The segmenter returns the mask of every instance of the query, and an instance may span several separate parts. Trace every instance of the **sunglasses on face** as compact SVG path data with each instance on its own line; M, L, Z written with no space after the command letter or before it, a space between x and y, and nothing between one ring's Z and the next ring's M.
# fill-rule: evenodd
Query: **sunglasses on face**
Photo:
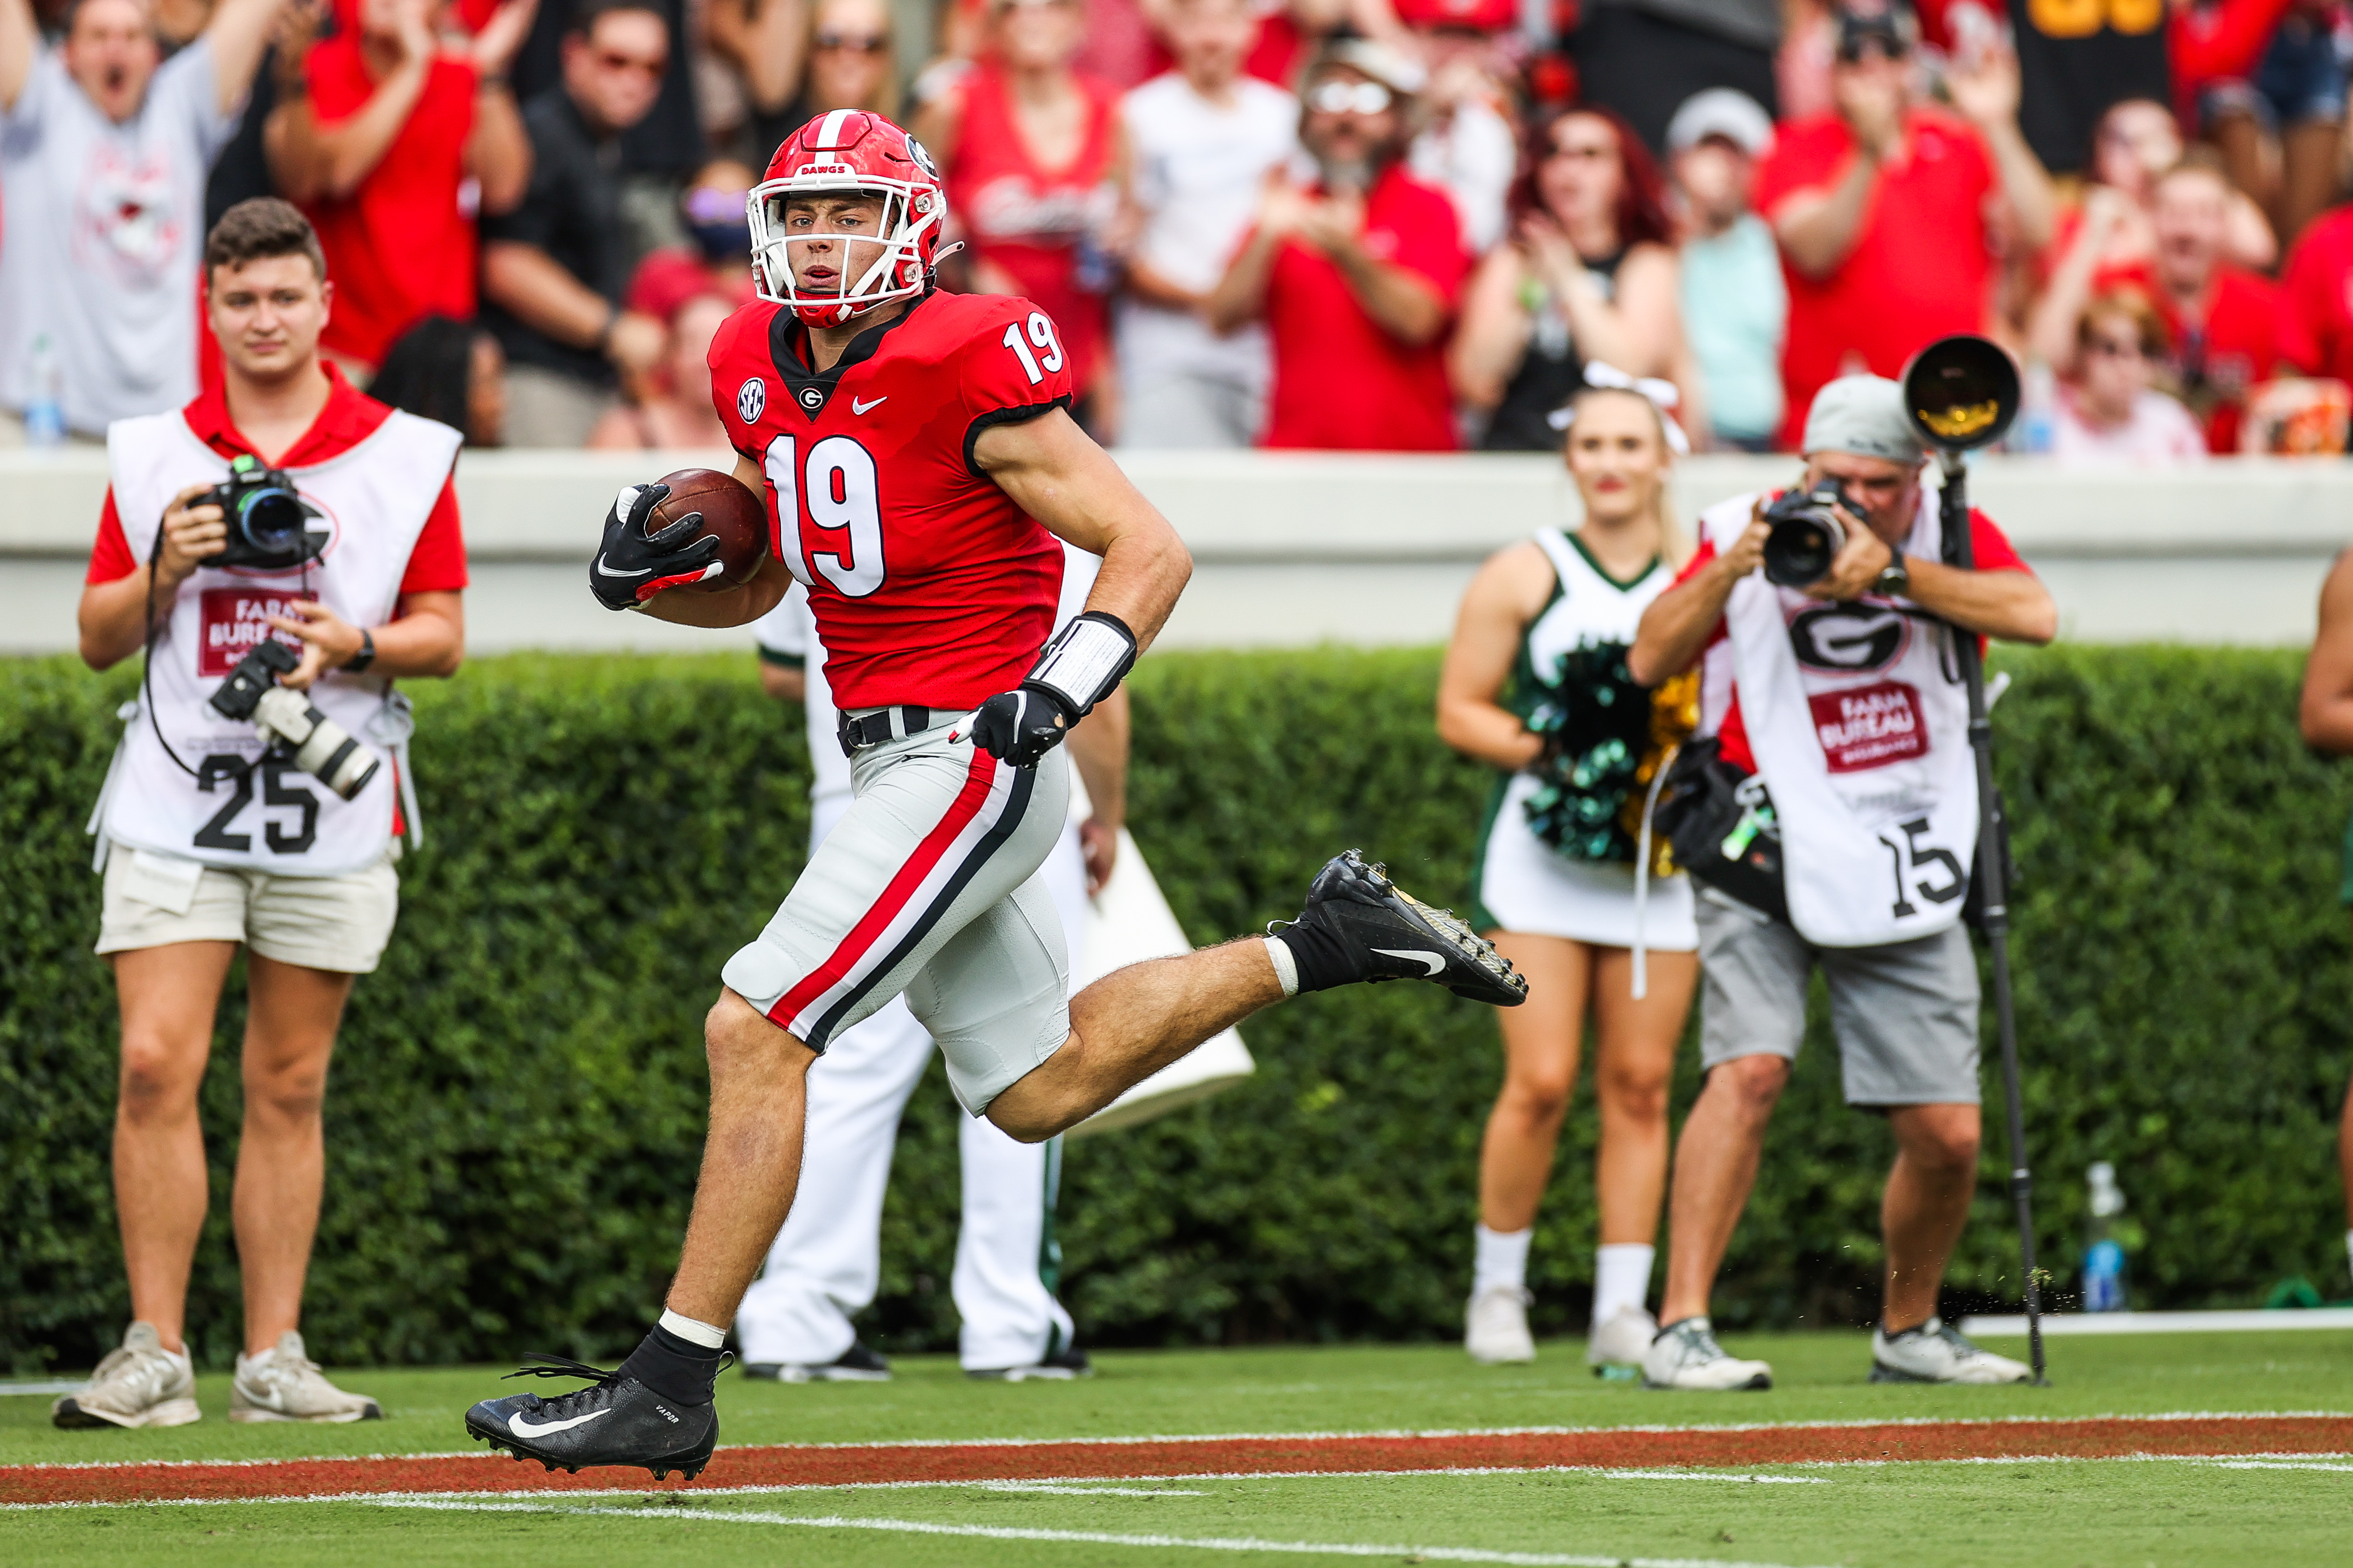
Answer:
M1908 58L1908 51L1901 42L1880 34L1865 34L1841 39L1835 56L1840 63L1852 66L1861 63L1868 57L1874 56L1888 63L1901 63Z
M993 13L1000 17L1018 10L1028 8L1072 8L1078 4L1078 0L997 0Z
M1309 106L1316 112L1335 115L1350 113L1370 116L1389 110L1394 100L1391 91L1382 84L1367 81L1352 83L1339 80L1328 80L1314 88L1307 96Z
M828 31L821 31L816 36L815 46L818 51L847 51L866 54L880 54L889 47L888 37L878 34L857 34Z
M665 74L667 64L666 57L649 59L624 54L609 49L597 49L593 57L600 68L614 73L635 71L658 79Z

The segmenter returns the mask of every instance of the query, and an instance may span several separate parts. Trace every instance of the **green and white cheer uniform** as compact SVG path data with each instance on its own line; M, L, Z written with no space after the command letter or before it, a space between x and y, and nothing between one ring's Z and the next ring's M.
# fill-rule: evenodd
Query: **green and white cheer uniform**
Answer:
M1624 806L1650 736L1651 695L1627 673L1626 656L1642 612L1673 580L1672 567L1656 557L1631 582L1614 580L1594 561L1581 542L1554 528L1534 535L1556 572L1555 591L1525 631L1501 702L1535 733L1558 736L1557 761L1500 776L1488 804L1474 865L1472 915L1475 927L1630 948L1636 943L1635 839L1624 826ZM1660 951L1692 951L1698 946L1689 879L1680 875L1651 880L1641 927L1644 946Z

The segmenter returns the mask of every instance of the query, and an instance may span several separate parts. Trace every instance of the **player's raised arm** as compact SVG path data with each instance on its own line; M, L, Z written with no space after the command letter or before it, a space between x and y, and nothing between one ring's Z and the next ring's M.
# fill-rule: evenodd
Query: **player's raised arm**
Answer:
M1192 557L1172 526L1066 412L1058 409L1031 420L989 426L973 443L974 462L1031 517L1062 540L1103 559L1086 609L1116 616L1134 637L1138 653L1151 646L1190 576Z

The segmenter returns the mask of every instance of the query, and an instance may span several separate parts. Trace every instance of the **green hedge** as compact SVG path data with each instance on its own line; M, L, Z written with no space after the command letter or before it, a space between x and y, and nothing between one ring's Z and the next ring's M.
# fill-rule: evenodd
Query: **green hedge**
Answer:
M433 844L404 867L404 915L384 967L357 989L329 1096L330 1183L305 1323L318 1352L341 1363L501 1359L526 1347L607 1354L639 1333L665 1283L695 1174L703 1089L698 1027L723 957L762 921L803 860L807 763L797 720L759 697L749 659L517 657L479 659L451 683L417 682L419 771ZM2146 1237L2133 1262L2143 1305L2252 1304L2283 1275L2334 1281L2344 1267L2330 1128L2348 1068L2347 923L2334 893L2352 781L2306 754L2294 733L2295 659L2284 654L2146 647L2063 650L2001 660L2017 679L1999 711L2002 774L2018 825L2020 1006L2042 1247L2065 1279L2079 1250L2084 1165L2112 1159ZM1197 1342L1454 1333L1467 1277L1477 1140L1500 1070L1491 1018L1426 987L1388 987L1304 998L1248 1026L1260 1074L1207 1107L1071 1149L1061 1213L1068 1300L1094 1342ZM1187 930L1205 942L1284 917L1324 856L1359 843L1437 900L1461 903L1483 778L1431 737L1434 654L1156 655L1136 673L1135 831ZM81 825L115 736L111 713L130 682L47 659L0 664L0 1364L89 1365L126 1311L109 1189L115 1030ZM1717 1315L1732 1324L1859 1321L1875 1307L1883 1123L1843 1110L1818 1019L1727 1267ZM886 1275L869 1332L888 1348L946 1343L956 1187L954 1111L935 1064L903 1133L885 1222ZM234 1350L238 1301L226 1205L237 1137L236 976L203 1103L216 1205L197 1258L190 1333L211 1363ZM1581 1323L1594 1239L1589 1104L1573 1114L1533 1263L1543 1327ZM1998 1137L1952 1281L1957 1300L2015 1297ZM1688 1051L1674 1098L1679 1117L1697 1089Z

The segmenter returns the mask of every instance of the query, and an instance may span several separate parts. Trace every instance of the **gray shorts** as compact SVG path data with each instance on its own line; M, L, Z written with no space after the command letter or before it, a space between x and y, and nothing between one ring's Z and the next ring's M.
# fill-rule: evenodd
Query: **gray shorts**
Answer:
M1845 1100L1855 1107L1978 1102L1978 975L1967 930L1958 924L1936 935L1873 948L1816 948L1788 925L1720 900L1704 889L1695 901L1703 975L1702 1058L1704 1069L1742 1056L1771 1054L1794 1061L1803 1037L1809 974L1820 963L1830 992L1833 1035L1840 1047Z

